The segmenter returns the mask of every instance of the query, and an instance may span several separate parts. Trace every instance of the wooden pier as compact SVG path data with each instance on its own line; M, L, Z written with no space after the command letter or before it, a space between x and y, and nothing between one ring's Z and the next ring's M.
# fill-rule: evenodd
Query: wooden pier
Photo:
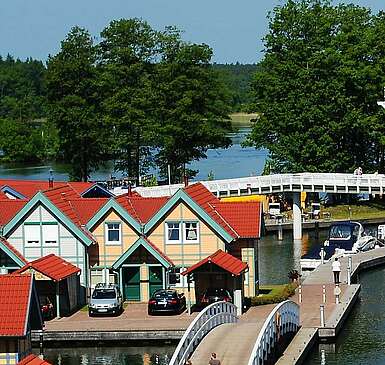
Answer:
M302 295L302 300L299 304L301 308L301 323L302 327L277 363L280 365L297 365L302 364L315 342L319 340L329 340L336 337L344 324L359 295L360 289L360 284L354 284L348 285L348 257L344 257L340 259L341 264L340 285L341 292L338 305L335 302L333 275L330 261L320 266L306 277L301 287ZM351 280L356 280L361 271L380 266L385 265L385 248L379 248L377 249L352 255ZM321 326L320 309L321 304L324 306L325 319L323 327ZM298 288L294 300L299 302ZM325 287L326 303L324 303L324 289Z

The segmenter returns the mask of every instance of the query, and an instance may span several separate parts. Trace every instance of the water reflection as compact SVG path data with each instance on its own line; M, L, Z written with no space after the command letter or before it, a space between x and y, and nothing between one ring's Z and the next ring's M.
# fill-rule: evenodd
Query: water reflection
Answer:
M45 349L45 359L55 365L167 365L169 362L175 347L173 346L136 347L130 347L98 347L66 348L61 348Z
M270 234L262 238L259 244L259 264L260 280L262 285L267 284L280 284L288 282L288 273L292 270L300 270L300 257L305 254L314 246L324 241L327 237L327 230L320 230L318 237L314 231L304 231L302 240L293 240L292 232L284 232L284 236L282 241L279 241L276 234Z

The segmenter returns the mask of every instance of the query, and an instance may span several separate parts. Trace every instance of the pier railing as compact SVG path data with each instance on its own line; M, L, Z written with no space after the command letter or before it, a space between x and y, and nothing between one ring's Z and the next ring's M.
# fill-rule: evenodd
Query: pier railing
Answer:
M237 309L235 305L231 303L222 301L222 302L213 303L200 312L187 329L179 343L168 365L184 365L204 337L214 328L222 324L229 323L235 323L238 319L236 315Z
M259 334L251 354L248 365L264 365L275 346L279 341L281 337L289 333L296 333L299 328L299 305L292 301L288 300L277 305L268 316Z

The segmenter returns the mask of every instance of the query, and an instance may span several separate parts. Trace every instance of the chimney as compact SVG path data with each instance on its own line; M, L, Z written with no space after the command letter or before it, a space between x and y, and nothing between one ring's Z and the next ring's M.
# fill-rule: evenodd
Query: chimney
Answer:
M189 183L189 181L188 176L184 175L184 187L188 187Z
M128 196L132 196L132 188L130 182L128 185L128 194L127 192Z

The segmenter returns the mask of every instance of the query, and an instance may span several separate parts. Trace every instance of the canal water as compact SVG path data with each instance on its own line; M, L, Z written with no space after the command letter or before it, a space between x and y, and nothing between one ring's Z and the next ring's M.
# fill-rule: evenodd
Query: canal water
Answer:
M360 276L361 289L360 298L351 313L343 329L338 336L334 344L323 344L317 345L304 363L308 365L361 365L365 364L376 365L381 365L385 364L385 272L385 267L364 272Z
M250 127L240 127L236 133L229 134L232 140L232 146L227 149L211 149L207 151L207 159L202 159L191 163L188 168L199 171L194 180L207 180L209 174L213 175L215 179L220 179L242 177L247 176L260 175L263 169L267 155L267 150L258 150L250 147L246 148L242 148L241 143L250 131ZM53 162L45 164L26 166L23 164L4 164L0 165L0 178L19 179L39 179L44 180L48 179L50 169L52 168L55 180L68 180L69 165ZM113 162L107 162L105 166L91 174L91 180L108 180L112 174L118 178L122 175L113 171ZM154 169L149 173L157 175L158 171Z

